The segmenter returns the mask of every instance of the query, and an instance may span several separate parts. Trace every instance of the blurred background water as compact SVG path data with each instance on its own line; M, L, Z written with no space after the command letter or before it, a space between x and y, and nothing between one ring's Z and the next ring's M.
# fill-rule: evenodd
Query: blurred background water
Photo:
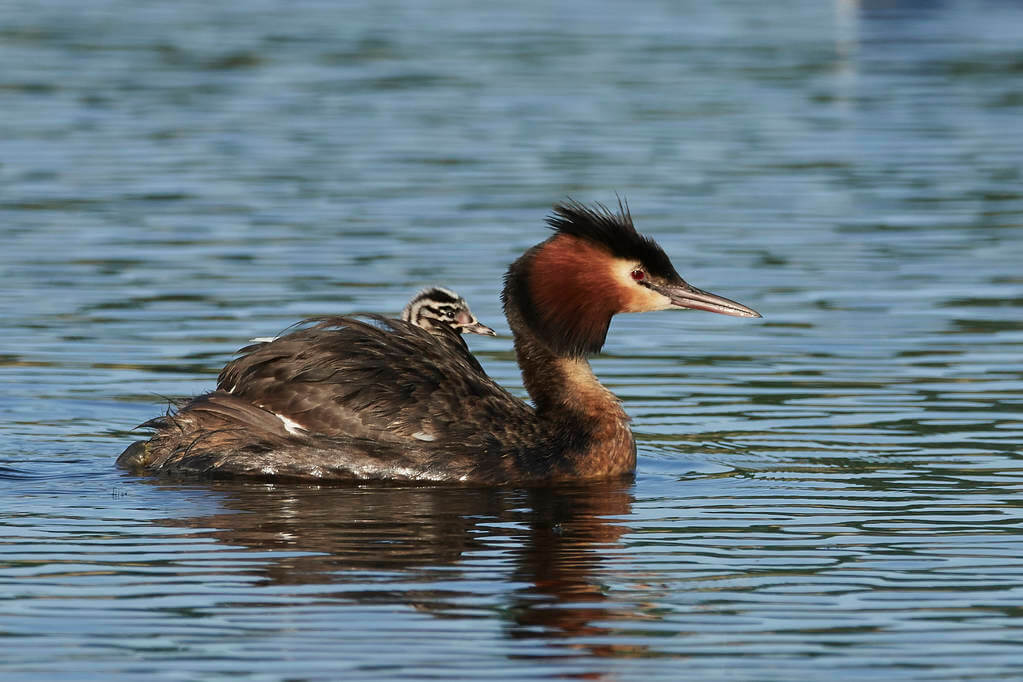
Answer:
M0 677L6 680L305 679L1018 679L1023 673L1023 188L1023 6L1009 0L566 3L248 1L244 3L0 0L0 496ZM127 477L112 466L137 424L163 411L167 397L201 394L236 348L314 313L398 310L416 289L433 282L456 288L502 337L469 339L490 374L523 394L497 296L506 264L545 235L541 219L557 199L616 202L615 192L628 199L638 227L659 239L687 280L763 311L762 323L687 312L618 318L595 370L626 403L640 446L635 482L555 491L344 488L172 483Z

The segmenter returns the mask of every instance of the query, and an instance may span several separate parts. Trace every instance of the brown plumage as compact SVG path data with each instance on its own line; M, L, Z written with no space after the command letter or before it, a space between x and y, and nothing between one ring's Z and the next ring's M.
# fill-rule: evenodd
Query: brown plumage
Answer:
M755 310L694 288L683 281L656 243L636 233L626 209L616 213L571 202L558 205L549 223L556 234L532 248L510 266L502 296L525 386L535 408L508 393L486 375L456 332L432 333L404 321L373 317L363 320L340 316L308 320L308 326L271 341L247 347L221 372L216 390L184 404L178 411L145 424L157 430L152 439L131 445L117 461L139 471L315 481L414 481L486 484L537 484L609 478L634 472L635 446L621 402L598 382L584 356L599 351L614 313L691 307L735 316L759 317Z

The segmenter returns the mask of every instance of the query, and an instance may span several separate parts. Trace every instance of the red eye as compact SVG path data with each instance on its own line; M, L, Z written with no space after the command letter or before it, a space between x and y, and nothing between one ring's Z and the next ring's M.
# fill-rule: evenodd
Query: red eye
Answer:
M642 281L646 279L646 274L643 270L639 269L634 269L630 274L633 280L637 282Z

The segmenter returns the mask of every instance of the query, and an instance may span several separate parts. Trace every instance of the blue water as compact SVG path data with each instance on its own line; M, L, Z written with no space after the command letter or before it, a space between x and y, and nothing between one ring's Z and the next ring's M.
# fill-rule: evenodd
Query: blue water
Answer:
M6 680L235 679L996 680L1023 677L1023 8L1009 1L713 3L517 3L502 9L470 2L7 2L0 2L0 595L0 677ZM248 338L271 335L307 315L361 311L396 313L419 287L436 283L455 288L502 337L469 339L488 372L523 396L498 296L507 263L546 235L541 220L560 198L612 202L627 197L638 227L659 240L688 281L759 309L763 322L669 312L619 317L594 368L627 407L640 448L635 482L545 491L173 483L125 475L112 460L172 398L209 391L219 369Z

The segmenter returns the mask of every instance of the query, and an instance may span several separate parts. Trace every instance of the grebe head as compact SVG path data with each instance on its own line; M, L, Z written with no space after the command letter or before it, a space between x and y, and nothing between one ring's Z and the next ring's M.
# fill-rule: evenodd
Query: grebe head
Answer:
M496 332L479 321L471 311L466 301L456 293L443 287L431 287L418 292L402 311L401 319L435 334L444 333L444 327L449 328L458 333L469 333L496 336Z
M762 317L759 313L732 300L697 289L683 280L659 244L635 231L627 206L620 202L617 214L601 204L589 207L573 201L557 204L547 222L555 234L527 252L509 268L503 297L507 312L517 313L537 338L558 355L578 356L598 352L603 345L612 316L618 313L678 309L693 309L740 317Z

